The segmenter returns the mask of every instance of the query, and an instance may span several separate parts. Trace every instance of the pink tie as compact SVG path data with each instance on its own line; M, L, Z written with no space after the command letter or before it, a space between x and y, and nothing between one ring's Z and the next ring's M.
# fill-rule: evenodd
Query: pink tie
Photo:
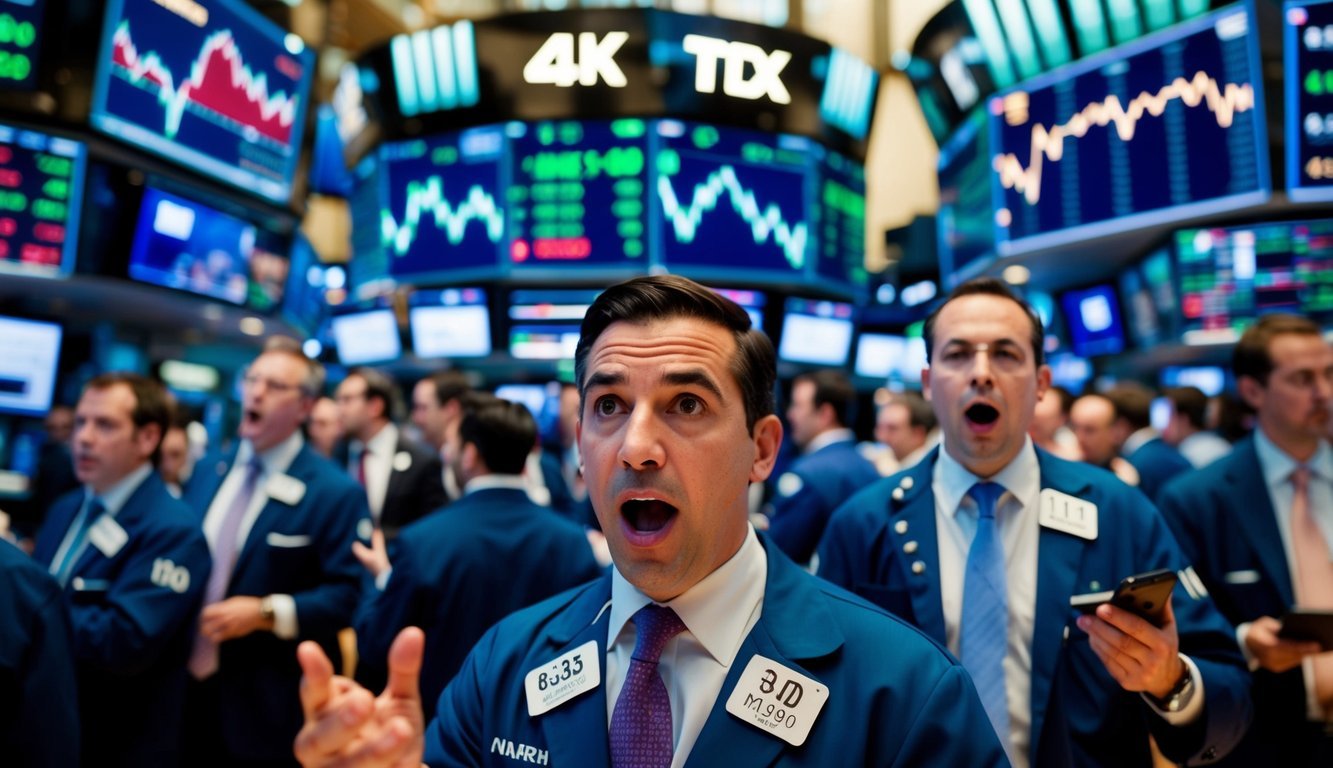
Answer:
M1294 491L1291 509L1291 532L1297 572L1296 594L1298 606L1305 609L1328 610L1333 609L1333 559L1327 541L1315 521L1310 509L1308 485L1310 470L1302 465L1290 475ZM1326 714L1333 713L1333 653L1325 652L1313 658L1316 697Z

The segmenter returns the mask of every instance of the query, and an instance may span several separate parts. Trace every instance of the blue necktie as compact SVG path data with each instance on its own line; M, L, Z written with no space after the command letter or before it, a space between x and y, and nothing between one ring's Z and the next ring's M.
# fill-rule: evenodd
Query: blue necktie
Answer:
M978 516L976 531L968 553L965 574L960 636L960 654L962 663L971 676L990 720L1006 749L1009 742L1009 723L1003 663L1006 655L1008 619L1005 565L1003 548L996 528L995 513L996 503L1004 491L1003 486L988 481L974 484L967 494L977 502Z
M633 619L637 633L636 645L610 721L609 736L612 768L670 768L673 756L674 734L669 696L658 670L660 654L668 641L686 628L673 609L649 603L635 614Z
M106 510L100 499L93 498L83 508L72 525L75 533L57 569L51 572L62 586L67 584L74 566L83 549L87 538L88 532Z

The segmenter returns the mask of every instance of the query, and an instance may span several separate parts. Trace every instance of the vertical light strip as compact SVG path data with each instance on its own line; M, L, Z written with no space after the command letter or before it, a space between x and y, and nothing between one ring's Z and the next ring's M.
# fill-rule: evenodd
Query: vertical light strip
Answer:
M1112 36L1117 44L1122 44L1136 39L1142 36L1143 28L1136 0L1106 0L1110 17Z
M1086 56L1104 50L1110 46L1105 24L1105 18L1099 0L1069 0L1072 14L1072 20L1079 45L1079 56Z
M1060 14L1054 0L1028 0L1028 8L1047 67L1052 68L1070 62L1072 58L1070 49Z
M451 31L449 25L442 25L431 30L431 37L437 82L439 90L439 108L446 110L455 108L458 104L457 81Z
M454 38L453 45L455 57L457 79L461 105L466 107L476 105L479 99L479 91L474 27L471 21L464 20L455 23L452 28Z
M392 39L391 46L395 84L401 114L407 117L414 116L420 112L420 106L412 58L411 43L406 35L397 35Z
M418 80L418 86L422 104L420 109L424 112L439 110L438 95L435 78L435 71L432 60L430 33L426 29L411 34L412 47L415 61L415 70Z
M1013 54L1016 68L1022 78L1027 79L1035 76L1043 70L1042 63L1037 51L1035 42L1023 0L997 0L997 7L1006 39Z
M1176 15L1173 0L1143 0L1144 17L1149 31L1156 31L1170 26L1176 22Z
M998 20L990 0L963 0L964 8L986 54L986 60L997 87L1003 88L1011 85L1016 81L1012 64Z

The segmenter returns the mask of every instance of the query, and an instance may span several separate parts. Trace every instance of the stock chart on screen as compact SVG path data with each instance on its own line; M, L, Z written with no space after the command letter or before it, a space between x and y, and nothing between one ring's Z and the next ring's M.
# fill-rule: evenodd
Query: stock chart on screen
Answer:
M76 250L86 151L81 143L36 132L0 125L0 270L45 276L67 274L72 271Z
M168 4L147 0L112 0L108 5L93 94L91 120L96 129L276 202L287 202L298 156L314 56L300 41L237 0L180 0Z
M811 246L807 163L812 142L802 137L764 134L736 129L720 130L713 126L664 120L657 123L659 150L656 157L658 210L662 217L662 261L672 271L703 277L734 276L738 271L781 280L800 280L806 275Z
M1295 201L1333 201L1333 2L1289 2L1284 11L1286 138L1285 146L1288 194Z
M819 204L812 207L818 217L815 273L820 280L836 287L847 287L864 290L869 282L865 262L866 247L865 176L864 166L837 152L816 147L814 151L821 157L818 167L818 186Z
M0 0L0 89L29 89L35 84L42 37L42 23L46 0Z
M382 190L380 220L381 244L387 255L390 274L402 278L422 279L432 275L445 275L454 279L488 275L496 269L506 224L503 177L506 141L503 126L487 126L433 137L384 145L380 152Z
M1178 25L1056 71L991 99L989 108L997 250L1003 256L1216 211L1256 205L1267 199L1270 190L1256 27L1248 6L1240 4Z
M647 122L635 119L624 119L611 122L543 122L519 127L520 134L512 138L513 176L507 192L510 217L509 260L512 273L522 274L554 264L563 271L582 264L602 270L617 267L643 272L648 259L645 211L647 207Z

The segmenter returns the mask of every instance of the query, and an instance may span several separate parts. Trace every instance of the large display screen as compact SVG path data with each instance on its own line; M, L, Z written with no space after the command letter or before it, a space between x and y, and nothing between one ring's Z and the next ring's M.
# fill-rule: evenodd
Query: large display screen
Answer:
M40 49L43 33L43 19L46 4L45 0L0 0L0 90L29 90L34 86L40 57Z
M1275 222L1228 228L1182 230L1175 235L1184 336L1187 343L1231 343L1260 314L1277 311L1308 315L1320 323L1333 319L1333 219L1296 222Z
M608 123L576 121L516 124L512 147L513 179L507 192L510 227L508 252L513 275L529 275L554 264L563 273L585 266L599 270L599 275L616 268L642 274L648 261L646 215L648 195L647 122L627 119Z
M288 201L299 152L314 58L296 35L291 35L238 0L191 0L187 2L157 2L153 0L109 0L96 75L90 120L101 131L278 203Z
M149 186L144 193L129 261L129 276L134 279L161 286L189 291L241 305L246 303L250 293L250 260L256 249L256 228L252 224L194 201ZM284 282L287 274L285 268L281 274Z
M738 130L721 131L713 126L664 120L656 124L661 146L656 156L658 208L662 218L662 261L673 272L704 278L733 276L738 271L768 275L777 280L800 281L812 255L806 167L812 141L799 137L785 137Z
M853 306L846 303L798 298L787 298L778 353L779 359L787 362L838 367L846 364L850 352L854 327Z
M1290 199L1301 202L1333 200L1333 2L1325 0L1321 2L1293 2L1286 5L1284 16L1285 85L1285 150L1287 187Z
M1169 247L1163 247L1151 253L1140 262L1125 269L1119 277L1119 292L1124 305L1129 335L1138 347L1149 348L1171 340L1178 315L1171 251Z
M988 134L979 113L965 121L951 139L941 147L937 172L939 185L939 207L936 217L940 273L949 288L975 274L995 251L994 210L989 181L991 172Z
M863 333L858 337L854 367L855 375L882 380L892 384L915 387L920 386L922 370L927 366L925 343L921 336L911 337L895 334Z
M0 271L13 271L48 276L70 274L76 256L79 216L86 162L86 151L82 143L0 124Z
M379 178L381 186L380 238L391 276L420 280L446 276L451 280L490 275L496 270L507 221L504 191L505 135L502 126L487 126L425 139L389 144L381 148Z
M866 215L865 206L866 182L864 166L844 155L815 145L811 150L821 158L818 167L818 203L812 206L814 231L815 276L818 280L836 289L854 288L863 291L867 288L869 278L866 268Z
M0 316L0 339L4 339L4 353L0 355L0 413L34 416L42 416L49 410L53 396L63 328L57 324Z
M1081 357L1115 354L1123 351L1125 339L1123 325L1114 289L1109 285L1097 285L1087 289L1070 291L1062 295L1061 302L1064 316L1068 326L1072 351Z
M414 353L421 358L438 358L483 357L491 353L490 316L485 290L477 288L447 288L442 290L418 291L411 296L409 304L409 317Z
M1005 256L1142 226L1262 203L1270 194L1257 28L1244 4L1191 20L1030 81L1022 87L992 98L989 103L997 250Z
M396 316L392 308L378 307L361 311L352 311L332 316L330 324L337 355L342 364L351 366L377 363L395 360L401 356L402 349Z
M556 360L572 360L578 340L581 323L587 310L600 292L599 290L514 290L511 295L509 305L509 349L512 356L521 359Z

